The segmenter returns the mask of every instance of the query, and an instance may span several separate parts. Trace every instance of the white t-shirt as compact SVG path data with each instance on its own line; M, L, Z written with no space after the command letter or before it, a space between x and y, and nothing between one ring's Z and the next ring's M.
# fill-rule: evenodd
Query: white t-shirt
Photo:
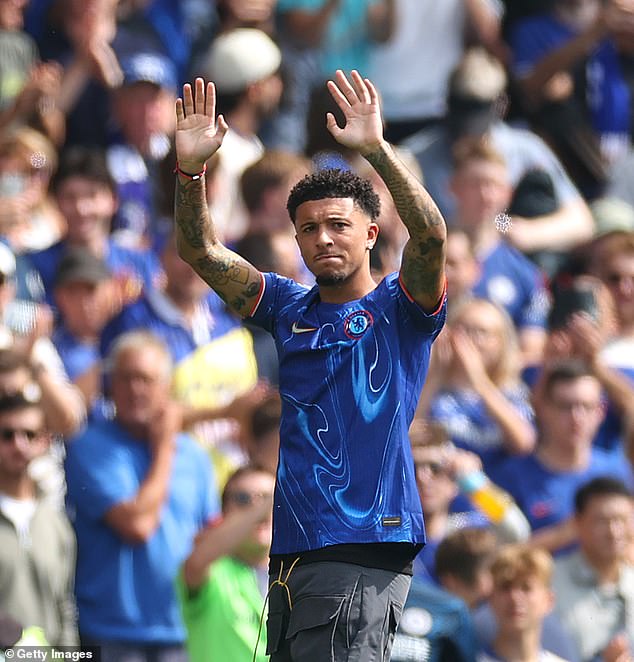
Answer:
M393 37L387 42L372 49L370 56L370 76L382 96L383 112L387 120L404 120L441 117L445 112L449 77L461 59L464 49L464 33L466 17L463 0L396 0L396 22ZM500 4L498 0L484 0L498 12Z
M18 535L19 540L23 547L28 547L30 544L30 524L36 508L36 503L35 499L17 499L4 494L0 493L0 510L7 519L12 522Z

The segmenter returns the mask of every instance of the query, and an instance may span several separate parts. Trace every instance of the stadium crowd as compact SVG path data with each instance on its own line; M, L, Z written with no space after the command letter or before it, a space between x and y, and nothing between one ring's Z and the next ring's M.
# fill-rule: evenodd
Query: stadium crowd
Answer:
M179 256L173 229L176 102L183 84L199 76L216 84L218 105L230 128L205 172L209 209L225 242L259 269L311 285L285 205L291 186L307 173L332 166L368 177L381 197L380 233L370 259L376 281L399 269L406 234L385 186L365 161L336 142L326 128L325 113L341 114L324 85L337 69L357 70L374 82L381 96L386 137L435 199L448 224L447 254L448 320L432 351L430 368L410 434L428 541L414 563L414 579L392 650L393 662L537 662L634 662L634 0L0 0L0 650L19 644L100 646L103 662L263 662L266 657L265 602L281 406L275 344L262 330L236 317Z

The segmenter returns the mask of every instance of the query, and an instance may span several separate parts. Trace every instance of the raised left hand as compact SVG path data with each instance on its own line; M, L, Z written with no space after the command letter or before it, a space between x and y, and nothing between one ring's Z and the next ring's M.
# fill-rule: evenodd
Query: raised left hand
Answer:
M380 109L378 93L369 79L361 77L357 71L353 70L349 80L341 70L337 70L334 81L328 81L327 86L330 93L345 116L345 127L339 127L333 114L327 113L326 120L328 129L338 143L344 146L358 151L362 154L366 154L376 149L383 142L383 126Z

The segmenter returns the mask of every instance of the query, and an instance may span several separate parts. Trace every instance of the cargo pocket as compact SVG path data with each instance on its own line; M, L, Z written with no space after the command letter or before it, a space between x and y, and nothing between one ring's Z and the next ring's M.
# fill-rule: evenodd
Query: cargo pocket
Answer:
M341 622L347 596L322 596L316 595L304 597L292 606L286 637L289 641L293 659L309 662L325 662L334 661L337 651L346 649L346 624ZM329 658L324 656L324 651L329 651Z
M394 640L396 630L402 614L402 606L395 602L390 602L386 618L386 626L383 635L383 655L382 660L389 661L390 659L390 655Z
M280 651L288 623L288 610L273 610L269 609L267 620L267 641L266 654L269 655Z

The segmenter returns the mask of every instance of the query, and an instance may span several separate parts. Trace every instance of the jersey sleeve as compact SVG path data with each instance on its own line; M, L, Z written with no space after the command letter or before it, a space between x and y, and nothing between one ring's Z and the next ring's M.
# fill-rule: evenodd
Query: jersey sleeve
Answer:
M263 273L262 288L255 306L248 319L253 323L275 336L275 322L281 310L299 297L303 296L308 292L308 288L280 275L273 273Z
M401 313L411 320L418 330L426 333L435 339L442 329L446 320L447 306L447 291L446 280L440 300L435 310L427 312L415 301L408 291L399 274L392 274L395 278L394 282L394 286Z

